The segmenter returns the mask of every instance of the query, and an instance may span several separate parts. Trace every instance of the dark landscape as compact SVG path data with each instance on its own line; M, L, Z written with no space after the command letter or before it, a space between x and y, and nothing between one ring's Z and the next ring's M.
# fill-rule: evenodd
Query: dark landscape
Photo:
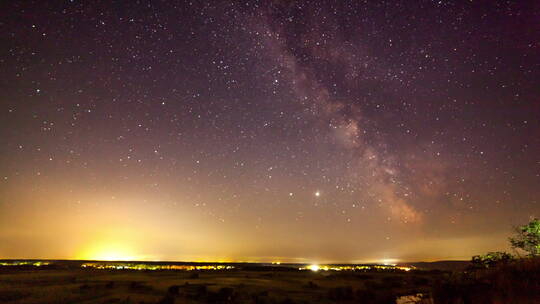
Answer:
M334 303L385 304L540 304L540 0L108 0L0 0L0 304L178 304L187 303L310 304Z
M537 303L540 298L540 259L530 259L515 263L502 264L489 269L463 261L444 261L432 263L413 263L405 265L316 265L289 264L225 263L110 262L99 261L5 260L0 262L0 303L136 303L140 304L205 303L266 303L270 304L319 303L365 303L369 304L444 303ZM442 265L446 265L447 270L437 269Z

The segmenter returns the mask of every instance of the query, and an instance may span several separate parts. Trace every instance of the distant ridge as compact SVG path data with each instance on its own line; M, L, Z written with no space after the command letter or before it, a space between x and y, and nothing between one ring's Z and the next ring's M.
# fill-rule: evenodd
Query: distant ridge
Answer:
M419 269L432 270L456 271L460 271L466 269L470 265L470 261L458 260L450 260L446 261L442 260L444 261L424 262L405 263L402 265L408 265L413 266Z

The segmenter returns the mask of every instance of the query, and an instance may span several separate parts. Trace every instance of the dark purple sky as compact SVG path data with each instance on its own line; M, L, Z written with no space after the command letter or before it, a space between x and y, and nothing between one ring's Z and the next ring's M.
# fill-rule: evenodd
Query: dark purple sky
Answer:
M0 258L127 258L138 259L344 262L466 258L485 251L506 249L510 228L540 214L540 3L536 1L207 1L179 2L173 1L129 1L99 4L81 1L6 1L1 4L0 101Z

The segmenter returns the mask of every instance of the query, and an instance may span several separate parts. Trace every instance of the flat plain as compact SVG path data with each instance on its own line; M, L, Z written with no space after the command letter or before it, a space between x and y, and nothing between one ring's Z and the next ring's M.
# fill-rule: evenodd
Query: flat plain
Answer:
M3 267L0 271L0 303L32 304L45 303L140 303L310 303L395 303L397 296L428 292L431 284L446 274L442 272L424 271L377 270L373 271L326 271L294 270L290 268L214 270L192 271L162 270L125 270L42 267Z

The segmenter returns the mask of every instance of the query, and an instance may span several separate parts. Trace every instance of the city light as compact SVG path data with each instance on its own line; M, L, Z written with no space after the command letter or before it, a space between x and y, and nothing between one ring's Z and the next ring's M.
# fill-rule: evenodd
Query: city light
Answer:
M315 272L320 271L363 271L378 270L389 271L387 270L394 271L409 271L415 268L411 266L384 265L318 265L312 264L314 265L310 265L303 267L299 267L298 270L310 270Z
M80 266L83 268L99 269L116 270L153 270L151 271L160 270L180 270L185 271L208 270L230 270L235 269L235 266L229 265L185 265L163 264L139 263L125 263L103 262L93 262L91 263L85 263Z
M0 266L33 266L35 267L46 266L50 264L49 262L39 261L7 261L5 262L0 262Z
M206 264L161 264L138 262L133 262L99 261L94 262L87 262L79 265L82 268L89 269L112 270L148 270L153 271L166 270L189 271L197 271L228 270L239 269L236 266L224 263ZM299 270L307 270L315 272L324 271L409 271L415 268L411 266L383 265L376 264L370 265L324 265L313 264L297 268ZM44 261L37 261L4 261L0 262L0 266L27 266L40 267L54 264L54 262ZM280 262L273 262L272 265L280 265Z

